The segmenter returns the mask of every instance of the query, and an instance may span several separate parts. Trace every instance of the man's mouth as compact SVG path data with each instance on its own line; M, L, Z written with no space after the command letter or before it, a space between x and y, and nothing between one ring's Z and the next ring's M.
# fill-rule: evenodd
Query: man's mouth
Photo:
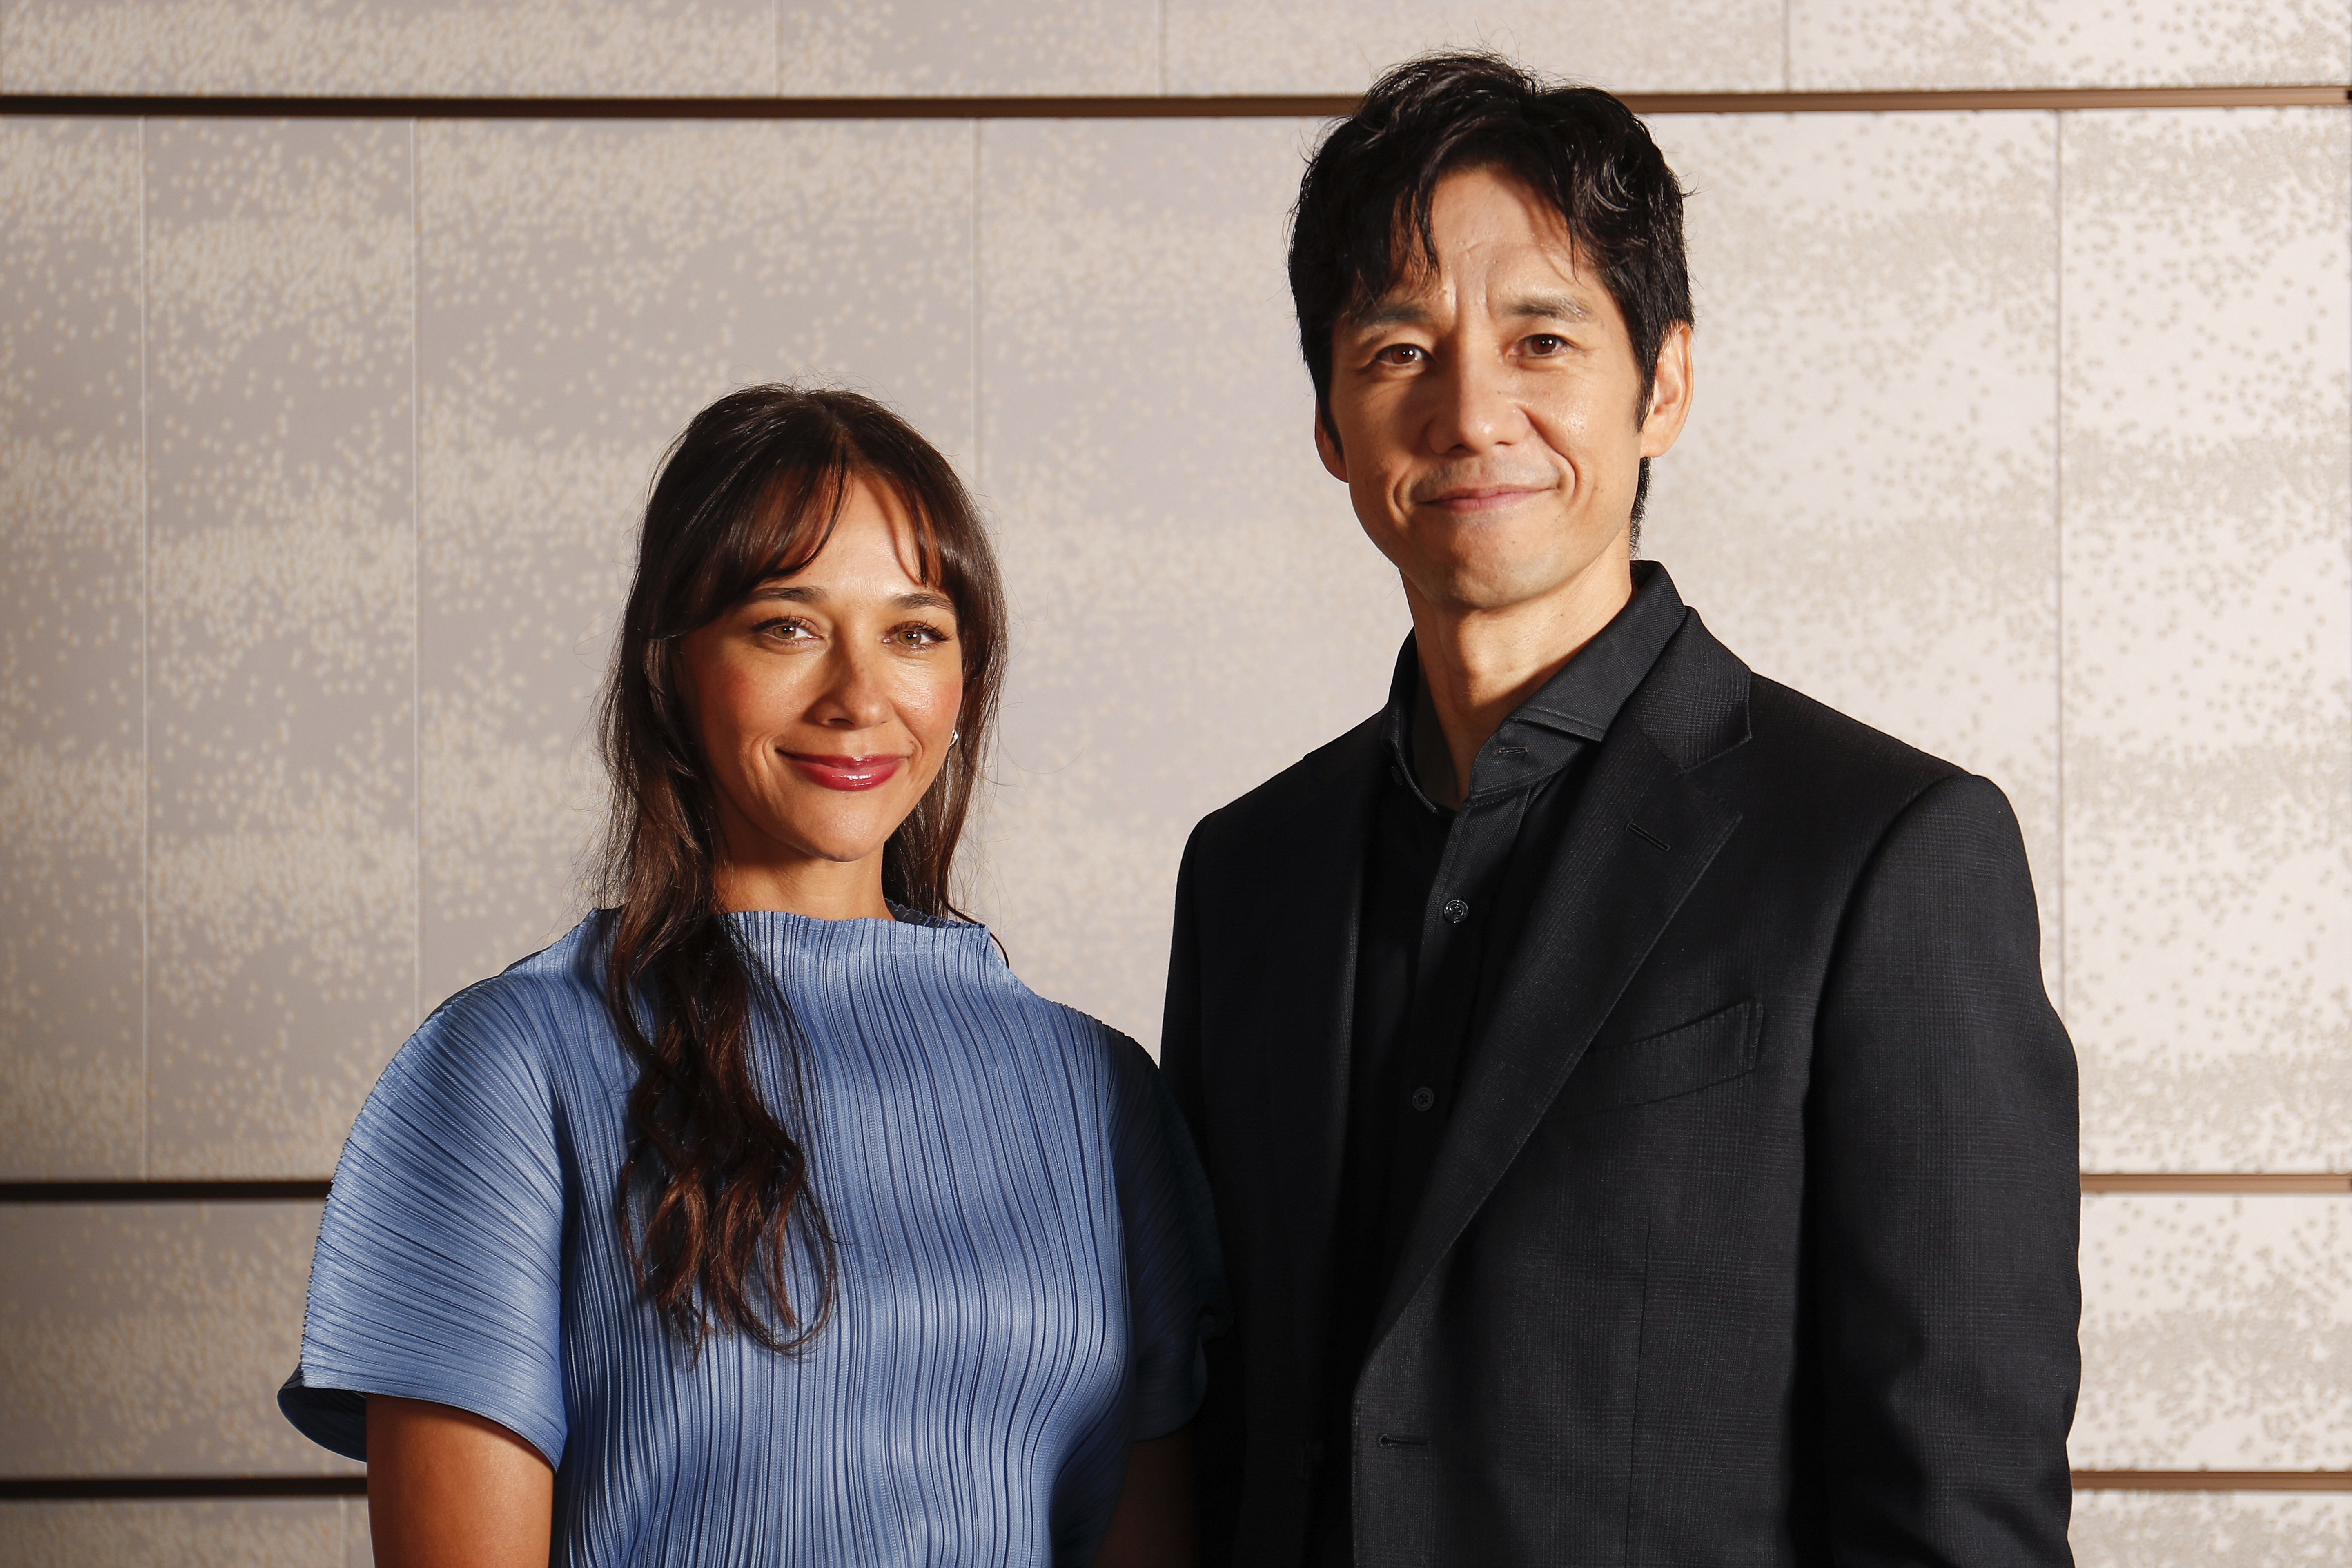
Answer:
M1422 505L1457 514L1471 514L1507 508L1538 493L1550 487L1516 484L1493 484L1451 487L1423 500Z
M845 791L859 791L877 787L892 778L908 759L898 755L858 757L788 752L782 753L805 777L825 788Z

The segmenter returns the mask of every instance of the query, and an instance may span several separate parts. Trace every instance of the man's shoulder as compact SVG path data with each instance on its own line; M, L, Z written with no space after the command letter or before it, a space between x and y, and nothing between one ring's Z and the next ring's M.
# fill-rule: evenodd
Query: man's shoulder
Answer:
M1951 761L1934 755L1781 683L1759 676L1751 685L1749 741L1700 772L1695 782L1733 803L1758 826L1821 854L1843 845L1845 852L1863 857L1927 796L1965 807L1970 817L2013 822L2013 813L1997 787Z
M1927 752L1780 682L1759 676L1752 682L1753 733L1765 757L1816 773L1827 770L1830 774L1907 794L1967 770L1953 763Z
M1805 821L1815 833L1834 826L1839 836L1873 838L1913 801L1947 781L1969 777L1968 770L1896 738L1780 682L1754 672L1709 632L1694 613L1628 707L1628 716L1689 779L1760 820Z
M1292 840L1330 822L1337 807L1358 793L1368 792L1378 775L1382 714L1375 714L1202 819L1193 831L1193 844L1226 850Z
M1778 681L1758 674L1712 634L1694 611L1627 705L1626 718L1647 733L1679 770L1809 780L1814 784L1883 790L1906 795L1962 770Z

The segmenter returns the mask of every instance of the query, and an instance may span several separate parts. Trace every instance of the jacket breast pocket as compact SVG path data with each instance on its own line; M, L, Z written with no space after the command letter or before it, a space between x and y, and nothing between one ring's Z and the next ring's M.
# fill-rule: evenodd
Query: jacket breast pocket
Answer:
M1750 998L1671 1030L1630 1041L1591 1048L1573 1070L1566 1087L1575 1112L1581 1114L1629 1107L1684 1095L1744 1075L1757 1067L1763 1019L1761 1002Z

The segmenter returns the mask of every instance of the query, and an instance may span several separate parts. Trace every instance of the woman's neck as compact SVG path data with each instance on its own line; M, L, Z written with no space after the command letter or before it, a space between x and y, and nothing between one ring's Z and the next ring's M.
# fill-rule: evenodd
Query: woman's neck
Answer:
M721 861L714 872L715 889L721 907L730 912L778 910L824 920L895 919L884 896L879 852L863 860L845 864L812 858L772 862Z

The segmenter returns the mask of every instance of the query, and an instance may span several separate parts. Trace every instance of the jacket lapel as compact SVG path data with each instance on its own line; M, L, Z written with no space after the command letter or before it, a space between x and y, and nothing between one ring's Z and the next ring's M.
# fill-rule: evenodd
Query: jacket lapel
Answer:
M1740 816L1683 777L1685 769L1746 738L1746 670L1691 617L1611 731L1567 826L1465 1064L1462 1089L1374 1328L1375 1348L1517 1156L1664 931L1737 826Z

